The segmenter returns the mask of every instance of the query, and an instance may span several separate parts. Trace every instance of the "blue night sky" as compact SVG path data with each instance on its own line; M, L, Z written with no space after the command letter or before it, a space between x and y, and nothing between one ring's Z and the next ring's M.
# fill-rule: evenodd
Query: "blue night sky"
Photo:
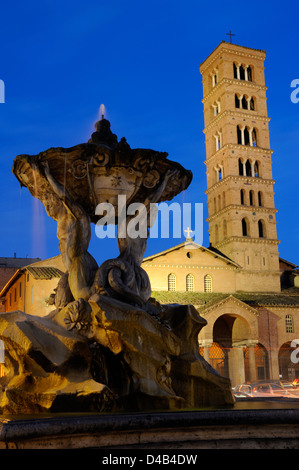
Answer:
M55 222L48 217L40 203L33 198L25 188L21 189L11 170L14 157L19 154L36 154L50 147L70 147L88 140L99 117L100 103L105 104L113 132L120 138L124 135L132 148L142 147L168 152L170 160L176 160L194 173L193 181L187 191L176 198L178 202L204 203L204 217L207 217L206 197L205 150L201 76L198 67L222 40L230 40L226 34L231 29L235 35L234 42L240 45L265 50L267 54L265 65L271 145L273 151L273 177L276 181L275 188L280 256L299 265L298 184L299 165L298 149L299 105L291 102L291 81L299 77L298 24L298 11L292 1L266 1L236 2L188 0L183 1L153 0L146 1L96 0L1 2L0 52L0 78L5 82L5 103L0 105L1 245L0 256L37 257L45 258L59 254ZM116 240L98 240L93 231L90 251L99 262L118 254ZM173 240L149 240L146 256L182 242L182 238ZM207 224L205 222L203 245L208 246Z

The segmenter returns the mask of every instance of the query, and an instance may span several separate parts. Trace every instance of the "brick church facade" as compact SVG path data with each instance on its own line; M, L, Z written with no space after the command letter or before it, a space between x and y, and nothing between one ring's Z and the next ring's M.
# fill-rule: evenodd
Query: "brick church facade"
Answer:
M202 77L206 151L207 197L210 246L206 248L195 244L190 240L163 252L145 258L142 266L150 276L154 296L161 302L192 303L207 321L199 336L199 344L202 354L209 363L223 375L230 377L233 386L247 380L283 378L290 381L299 375L298 365L291 360L292 347L291 342L299 337L299 279L295 264L279 258L276 224L276 211L274 197L271 155L264 72L265 52L228 43L223 41L200 66Z

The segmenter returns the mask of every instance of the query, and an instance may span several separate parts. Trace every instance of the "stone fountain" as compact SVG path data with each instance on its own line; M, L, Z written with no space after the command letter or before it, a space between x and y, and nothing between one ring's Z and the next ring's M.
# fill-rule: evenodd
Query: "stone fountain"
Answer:
M148 149L132 149L123 137L119 142L111 130L109 121L104 118L95 124L96 129L88 142L69 148L52 148L33 156L20 154L14 161L13 172L22 186L27 187L31 194L42 202L49 216L57 222L57 236L65 270L52 297L53 311L46 317L32 316L19 311L0 314L0 339L5 343L5 366L8 373L0 379L0 412L5 413L36 413L41 412L174 410L193 407L230 405L234 403L229 380L219 375L200 355L197 340L199 332L206 322L192 305L162 305L152 298L149 278L141 265L152 220L150 209L153 204L171 199L188 187L193 175L176 162L168 160L167 154ZM88 251L91 234L91 224L100 224L106 219L109 206L113 210L117 226L118 258L105 261L100 267ZM135 203L146 209L140 223L144 225L144 236L131 237L128 228L133 216L127 215L126 208ZM120 209L119 196L126 199L125 206ZM99 205L108 209L103 212L98 210Z

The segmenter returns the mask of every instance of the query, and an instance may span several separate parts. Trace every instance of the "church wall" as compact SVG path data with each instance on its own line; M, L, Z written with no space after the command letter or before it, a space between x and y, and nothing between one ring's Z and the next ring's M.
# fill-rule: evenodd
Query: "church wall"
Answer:
M12 311L19 310L31 315L44 316L51 312L55 307L46 305L46 300L57 286L59 280L58 278L39 280L34 279L32 276L25 273L9 288L6 294L5 311Z
M279 357L280 349L284 344L296 339L299 338L299 308L281 307L269 307L267 308L260 308L258 320L259 324L259 341L266 349L268 353L270 369L270 378L278 379L280 373L279 366ZM294 332L286 332L286 315L291 315L294 322ZM290 364L291 362L291 350L290 352Z
M24 294L25 278L25 274L22 274L8 290L5 297L6 298L5 303L5 311L10 311L19 310L24 311Z
M51 311L55 309L55 306L47 306L46 301L53 292L57 285L59 280L58 278L54 278L50 280L37 280L30 276L26 284L26 313L39 316L44 316L51 312Z
M194 291L204 292L204 276L208 274L212 277L213 292L224 292L230 293L235 292L235 274L234 270L226 269L222 269L217 267L205 266L199 266L197 267L187 266L155 264L144 263L142 267L150 277L151 285L153 291L168 291L168 275L172 273L176 275L176 291L180 291L182 292L186 291L186 276L191 273L194 277Z
M279 272L277 275L266 271L264 274L264 280L263 277L263 273L256 271L251 272L247 270L247 272L241 272L237 273L236 280L236 290L244 292L280 292L280 279ZM246 255L244 252L244 258Z
M146 260L142 263L142 267L149 275L153 292L154 291L168 290L168 275L172 273L176 275L176 291L186 291L186 276L191 273L194 277L194 291L204 292L204 276L208 274L212 277L212 288L213 292L234 292L236 288L236 268L228 264L225 260L220 258L212 253L204 251L199 248L193 249L183 248L171 251L155 258Z
M215 308L201 314L207 320L207 324L201 331L199 335L199 344L205 348L209 348L213 342L217 342L221 345L221 338L227 338L221 346L228 348L228 356L234 348L238 347L238 342L240 337L240 342L239 347L249 347L252 345L258 344L264 348L267 352L268 364L266 369L270 379L279 379L280 375L280 348L287 343L289 344L292 340L299 338L299 308L291 307L257 307L257 315L249 308L232 299L219 305L215 305ZM292 315L294 328L293 332L286 332L286 315ZM223 315L231 317L222 323L219 323L219 319L224 318ZM230 377L233 378L236 371L230 369ZM226 330L218 329L226 325L227 324ZM218 326L216 331L215 325L218 320ZM290 365L291 363L291 351L290 349ZM230 365L236 367L237 363ZM237 328L237 322L241 328ZM208 354L206 350L206 358L208 358ZM231 337L231 344L228 342ZM296 365L293 366L295 371Z
M278 316L277 323L278 340L277 341L279 349L284 343L292 342L295 339L299 338L299 308L283 307L272 307L271 310L274 314ZM293 332L286 332L286 315L291 315L293 322Z

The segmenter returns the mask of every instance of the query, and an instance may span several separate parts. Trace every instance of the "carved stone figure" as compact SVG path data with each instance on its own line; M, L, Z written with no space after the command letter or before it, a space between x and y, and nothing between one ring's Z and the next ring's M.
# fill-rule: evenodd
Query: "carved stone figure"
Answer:
M0 316L0 337L5 345L7 375L0 379L0 410L11 413L66 410L109 410L177 409L182 407L233 404L230 381L218 375L198 353L197 335L206 322L198 314L193 306L161 305L152 298L149 278L141 266L147 242L149 228L153 222L152 211L153 204L170 199L188 187L193 175L177 163L166 159L168 154L146 149L131 149L124 137L118 142L106 118L96 123L96 129L88 143L69 148L52 148L35 156L21 155L14 160L13 172L22 185L26 186L33 196L40 199L50 217L57 221L57 237L66 271L51 299L54 309L46 318L34 317L21 312L6 313ZM109 210L113 210L114 222L117 226L118 258L105 261L100 267L88 251L91 234L91 223L97 224L106 223ZM129 205L139 211L137 236L132 236L132 226L136 221L136 214L126 213Z

